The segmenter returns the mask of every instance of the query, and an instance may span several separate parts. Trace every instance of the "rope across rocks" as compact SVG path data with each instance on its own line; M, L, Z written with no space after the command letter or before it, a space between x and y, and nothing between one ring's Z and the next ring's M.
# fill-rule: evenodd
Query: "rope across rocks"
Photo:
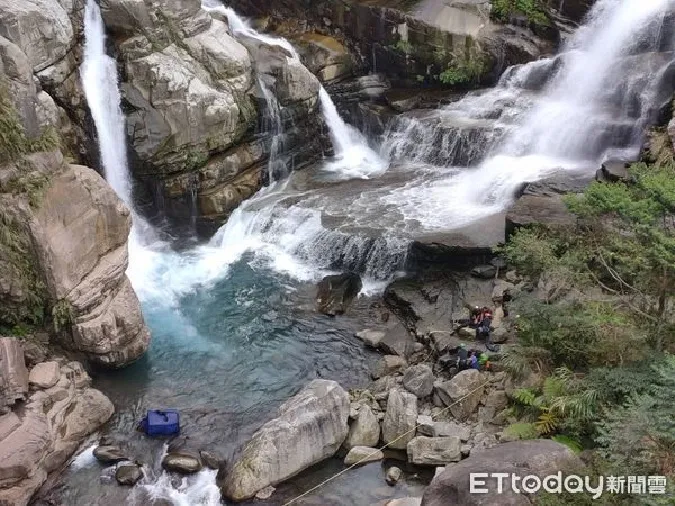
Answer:
M324 480L320 483L301 494L286 502L281 506L287 506L293 504L337 478L363 463L367 461L371 457L377 454L408 435L417 431L421 424L416 424L414 427L400 435L393 440L387 443L348 467L338 472ZM465 395L443 409L436 414L436 416L440 415L459 403L477 391L483 388L489 384L490 380L487 381L475 388Z

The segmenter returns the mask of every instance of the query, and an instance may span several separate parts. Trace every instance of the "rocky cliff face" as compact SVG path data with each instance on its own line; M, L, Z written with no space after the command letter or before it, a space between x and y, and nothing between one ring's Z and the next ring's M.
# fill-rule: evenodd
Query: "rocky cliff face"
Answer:
M68 362L63 360L39 363L28 372L24 362L24 352L19 342L12 338L0 338L0 414L3 408L3 402L10 400L12 405L19 394L26 401L0 416L0 505L25 506L31 497L46 480L49 473L60 468L79 446L84 438L97 429L111 417L114 411L113 405L100 391L90 388L91 380L78 362Z
M333 37L350 49L355 56L355 67L383 73L398 83L416 85L421 80L439 80L439 76L447 69L473 74L469 78L489 82L493 80L509 65L527 62L553 50L558 42L557 30L553 27L531 30L526 20L521 26L496 24L490 20L491 1L453 1L443 2L429 1L407 2L392 0L365 1L361 0L286 0L271 3L265 0L234 0L230 5L246 15L260 17L265 20L267 27L296 39L302 45L315 47L310 55L316 54L316 46L323 46L324 53L327 46L316 40L316 34ZM333 54L334 60L325 65L328 78L338 77L340 72L346 72L344 60Z
M121 69L121 82L133 168L136 176L144 182L147 197L158 211L174 223L208 234L221 224L238 205L261 187L267 176L265 171L270 152L271 137L264 124L265 109L260 80L270 81L283 110L287 137L284 149L297 167L314 160L323 152L320 144L305 145L306 138L317 138L321 127L317 102L318 87L307 83L313 78L305 69L286 64L286 56L269 59L257 50L253 41L235 39L224 16L202 10L199 0L177 2L172 0L150 1L103 0L101 4L104 21L114 40ZM301 125L293 131L290 125Z
M139 303L125 275L127 264L127 239L130 227L129 212L102 178L91 169L66 162L59 146L68 152L68 134L72 132L73 123L43 86L43 77L70 58L77 33L68 14L76 11L73 3L63 6L57 2L11 2L3 0L0 19L0 47L0 101L2 145L0 149L0 234L0 328L25 330L26 325L49 328L55 341L70 349L82 352L94 362L115 367L124 365L138 358L148 347L149 334L143 322ZM73 84L80 79L71 75Z

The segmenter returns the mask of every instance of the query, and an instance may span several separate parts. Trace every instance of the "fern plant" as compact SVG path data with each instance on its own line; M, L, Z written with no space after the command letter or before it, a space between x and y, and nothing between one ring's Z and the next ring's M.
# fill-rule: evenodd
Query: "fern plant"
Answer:
M525 388L518 389L512 395L514 402L514 413L525 421L533 424L538 434L542 436L549 436L571 426L582 426L587 424L595 418L597 411L597 393L594 389L590 388L568 369L561 368L545 380L541 388L536 390Z

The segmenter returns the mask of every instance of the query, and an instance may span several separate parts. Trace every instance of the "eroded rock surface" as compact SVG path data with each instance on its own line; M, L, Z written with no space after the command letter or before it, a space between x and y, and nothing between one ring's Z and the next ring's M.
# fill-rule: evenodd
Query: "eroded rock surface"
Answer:
M315 380L279 408L279 417L263 425L246 446L224 481L223 494L236 502L253 497L261 489L278 484L314 464L333 455L342 444L348 434L349 396L335 381Z
M0 416L0 504L10 504L16 506L25 506L31 497L47 478L48 474L58 469L75 451L86 437L96 430L112 416L114 408L110 400L99 391L90 387L91 380L78 362L62 362L59 367L60 374L56 383L48 388L39 388L28 397L24 406L6 414Z

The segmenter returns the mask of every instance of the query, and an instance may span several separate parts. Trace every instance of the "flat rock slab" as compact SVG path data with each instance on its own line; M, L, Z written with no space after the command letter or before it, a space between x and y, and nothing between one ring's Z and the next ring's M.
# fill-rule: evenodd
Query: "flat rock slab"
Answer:
M362 464L378 461L384 459L384 453L380 450L371 447L359 446L354 446L349 452L345 458L344 463L347 465L352 465L357 463Z
M448 437L437 437L417 436L407 444L407 452L409 462L419 465L431 465L435 466L444 465L453 462L457 462L461 460L461 442L459 437L450 436Z
M35 366L30 372L29 377L29 383L32 387L44 389L50 388L56 384L60 376L60 367L58 363L54 361L50 361L37 364Z
M576 222L575 217L570 213L561 196L557 195L553 196L543 196L525 195L517 200L514 204L508 211L506 217L506 226L508 235L516 229L525 226L538 224L553 227L565 227L574 225Z

